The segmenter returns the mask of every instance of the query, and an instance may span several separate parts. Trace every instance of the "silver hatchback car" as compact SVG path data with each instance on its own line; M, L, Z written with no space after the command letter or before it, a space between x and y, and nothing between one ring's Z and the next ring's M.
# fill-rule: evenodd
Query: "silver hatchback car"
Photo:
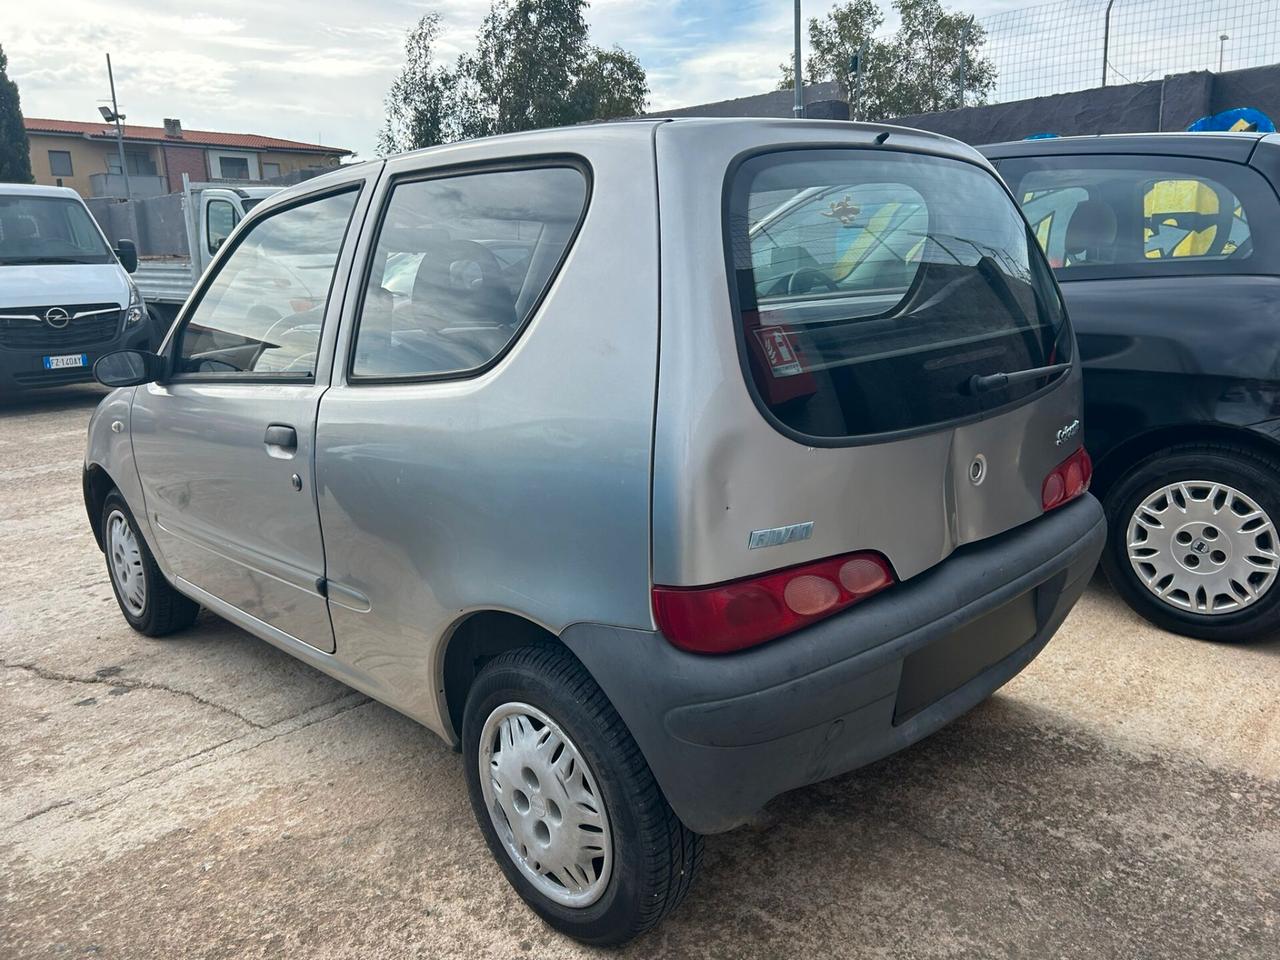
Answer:
M1036 657L1084 589L1103 546L1104 525L1081 440L1081 374L1058 288L1015 202L979 153L947 138L893 127L800 121L685 120L605 124L472 141L345 168L265 200L222 248L156 355L125 351L100 360L96 374L113 387L91 422L83 489L124 617L149 636L187 627L201 606L417 720L459 749L479 827L513 887L550 924L588 943L617 944L653 926L685 896L701 858L700 835L731 829L782 792L857 768L920 739L979 703Z

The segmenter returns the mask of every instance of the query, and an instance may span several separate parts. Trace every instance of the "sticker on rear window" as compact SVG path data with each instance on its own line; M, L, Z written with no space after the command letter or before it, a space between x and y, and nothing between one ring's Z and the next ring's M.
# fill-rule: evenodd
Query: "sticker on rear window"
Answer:
M781 328L762 328L755 331L772 374L776 377L794 376L801 373L803 369L787 331Z

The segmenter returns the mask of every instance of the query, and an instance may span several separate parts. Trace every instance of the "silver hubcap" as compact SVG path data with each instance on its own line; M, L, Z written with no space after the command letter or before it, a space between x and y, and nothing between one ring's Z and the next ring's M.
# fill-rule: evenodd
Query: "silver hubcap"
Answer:
M1259 600L1273 586L1280 563L1273 520L1252 499L1227 484L1194 479L1164 486L1147 497L1136 509L1127 528L1127 551L1133 570L1152 593L1170 606L1198 614L1218 615L1237 611Z
M480 741L479 768L484 797L494 827L513 862L539 891L557 903L573 907L586 907L600 898L609 880L612 857L611 829L596 779L574 743L552 719L536 707L522 703L505 703L494 710L485 722Z
M142 557L137 540L124 514L117 510L109 515L107 525L107 539L109 566L112 578L122 603L133 616L142 616L146 601L146 587Z

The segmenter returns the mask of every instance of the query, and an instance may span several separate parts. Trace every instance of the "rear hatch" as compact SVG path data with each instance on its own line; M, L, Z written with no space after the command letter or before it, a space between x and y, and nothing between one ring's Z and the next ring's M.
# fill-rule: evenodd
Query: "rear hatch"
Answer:
M654 482L654 583L683 586L717 583L854 551L875 551L902 581L938 563L963 544L995 535L1041 516L1045 477L1080 446L1080 388L1071 332L1050 270L1011 197L975 151L947 139L895 129L882 144L875 130L847 124L709 124L663 127L658 140L662 224L663 314ZM713 208L693 181L700 170L725 185ZM710 268L715 244L724 272Z

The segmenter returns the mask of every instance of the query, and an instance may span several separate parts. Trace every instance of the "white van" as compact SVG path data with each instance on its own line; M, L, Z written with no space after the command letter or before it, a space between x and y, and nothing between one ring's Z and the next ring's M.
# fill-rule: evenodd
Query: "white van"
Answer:
M66 188L0 183L0 395L26 389L91 380L93 364L99 356L124 348L150 348L154 337L141 296L129 275L138 265L133 241L121 240L113 250L77 192Z

